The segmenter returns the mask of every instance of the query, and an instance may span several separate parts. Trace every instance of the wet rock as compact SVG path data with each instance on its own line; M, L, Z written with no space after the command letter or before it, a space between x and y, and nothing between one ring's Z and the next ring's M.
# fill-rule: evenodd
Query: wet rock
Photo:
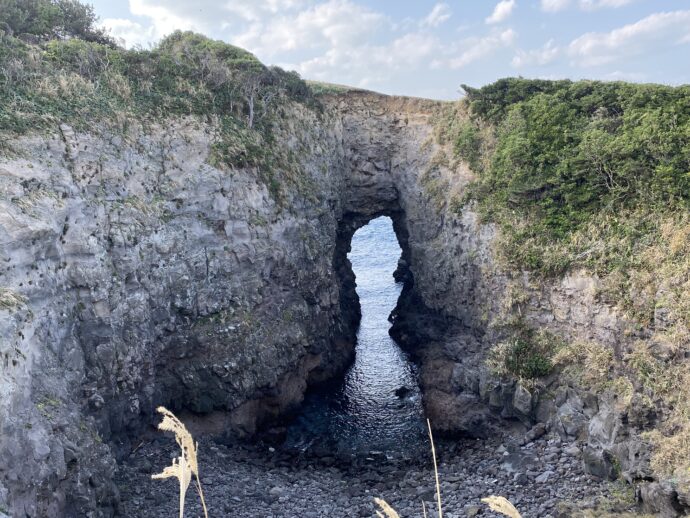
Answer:
M403 386L395 390L395 394L398 398L403 399L410 395L412 391L409 387Z

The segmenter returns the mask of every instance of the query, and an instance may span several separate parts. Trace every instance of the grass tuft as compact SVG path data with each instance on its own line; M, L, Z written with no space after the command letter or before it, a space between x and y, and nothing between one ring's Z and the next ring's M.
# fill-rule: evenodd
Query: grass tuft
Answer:
M522 518L521 514L518 511L506 498L499 496L495 496L493 495L482 499L482 502L488 505L490 509L494 511L502 514L511 518Z
M382 509L376 511L377 517L382 518L400 518L398 514L385 500L378 498L374 498L375 503Z
M167 467L159 474L152 475L153 479L177 478L180 484L179 499L179 517L183 518L186 492L191 482L192 476L194 476L204 513L205 518L209 518L204 496L199 477L197 454L198 450L198 445L184 425L172 412L161 406L156 409L163 417L163 421L157 426L160 431L168 431L174 433L176 441L181 450L181 454L177 459L173 459L172 465Z
M439 478L435 448L434 444L432 431L429 418L427 419L428 431L431 445L434 468L436 489L436 493L438 509L438 517L442 518L442 508L440 488Z

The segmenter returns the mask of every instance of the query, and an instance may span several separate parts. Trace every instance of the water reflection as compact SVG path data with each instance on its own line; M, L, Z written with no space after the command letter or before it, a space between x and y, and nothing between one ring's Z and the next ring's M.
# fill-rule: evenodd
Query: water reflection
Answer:
M300 448L315 447L341 453L383 451L389 454L414 455L422 441L424 431L420 394L415 378L414 366L406 355L390 337L388 317L399 297L402 285L395 282L392 276L401 252L389 217L380 217L354 233L350 258L355 273L362 314L354 363L339 382L307 394L302 413L288 431L287 445Z

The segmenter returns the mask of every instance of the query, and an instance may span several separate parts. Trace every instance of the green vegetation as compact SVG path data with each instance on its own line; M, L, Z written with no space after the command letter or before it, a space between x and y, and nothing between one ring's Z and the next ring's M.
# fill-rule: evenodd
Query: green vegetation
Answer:
M646 327L654 332L650 340L642 340L618 354L600 344L576 342L551 352L517 332L495 349L489 363L497 371L517 377L536 377L557 368L565 378L598 392L611 394L622 411L634 416L656 409L661 400L668 408L656 429L644 433L654 448L652 463L655 472L671 476L687 473L690 450L690 406L682 395L690 377L690 366L685 359L690 338L690 131L690 86L675 87L584 81L541 81L506 79L480 89L464 87L468 94L451 122L442 120L441 137L453 144L457 158L465 160L477 175L466 197L450 205L460 211L471 200L484 220L495 223L500 230L496 256L509 270L526 269L538 277L559 276L575 268L583 268L600 279L595 298L621 308L631 320L630 334Z
M266 67L246 50L190 32L176 32L165 38L152 50L119 48L95 27L96 19L92 8L71 0L0 0L9 4L0 11L0 58L0 143L12 136L38 130L55 131L58 123L66 123L78 130L97 131L104 128L123 131L133 123L149 124L173 117L193 116L211 122L217 129L212 158L215 166L234 168L253 168L278 200L285 182L303 182L296 170L294 157L275 149L273 133L280 119L286 117L285 106L292 101L320 108L309 87L295 72L287 72L277 67ZM6 146L0 145L0 152L9 152Z
M140 119L180 115L231 117L238 123L260 132L267 132L281 100L288 99L300 102L312 102L311 91L296 73L262 65L253 55L239 48L192 33L175 32L150 51L121 49L98 43L75 39L62 40L54 39L40 45L31 45L5 34L0 41L0 131L19 133L53 124L58 119L82 129L115 116L121 121L128 117Z
M533 380L547 376L554 370L555 360L560 349L564 346L563 342L554 335L544 330L537 331L528 327L521 321L508 326L509 337L494 347L490 353L488 364L494 373L501 376L508 376L524 380Z
M319 95L336 94L344 93L350 91L357 90L354 88L349 86L319 81L307 80L306 82L311 90L315 95Z
M112 39L102 29L97 27L98 18L95 14L93 6L81 3L75 0L0 0L0 30L12 35L24 37L31 36L41 40L46 40L60 38L78 38L84 40L113 45Z
M484 218L498 223L505 232L504 258L512 265L524 267L546 275L557 274L577 263L610 271L629 259L635 243L654 232L655 223L646 216L651 213L681 213L690 207L690 88L586 81L575 82L505 79L479 89L464 86L471 116L451 131L456 153L467 161L479 176L469 196L476 201ZM591 232L593 226L605 242L614 236L629 233L630 254L610 253L577 232ZM627 226L630 217L635 217L642 226Z

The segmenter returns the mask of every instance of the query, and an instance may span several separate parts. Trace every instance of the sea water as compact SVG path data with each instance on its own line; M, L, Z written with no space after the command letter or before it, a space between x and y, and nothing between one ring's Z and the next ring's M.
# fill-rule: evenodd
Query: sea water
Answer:
M288 430L286 446L306 450L315 449L341 454L364 454L380 452L390 456L412 456L417 454L424 439L424 424L420 393L416 378L415 366L388 333L390 326L388 318L395 306L403 285L394 281L393 274L401 253L390 218L380 217L358 230L353 237L351 251L348 256L356 276L357 292L360 299L362 318L358 331L354 363L349 368L342 379L310 390L307 394L300 414Z

